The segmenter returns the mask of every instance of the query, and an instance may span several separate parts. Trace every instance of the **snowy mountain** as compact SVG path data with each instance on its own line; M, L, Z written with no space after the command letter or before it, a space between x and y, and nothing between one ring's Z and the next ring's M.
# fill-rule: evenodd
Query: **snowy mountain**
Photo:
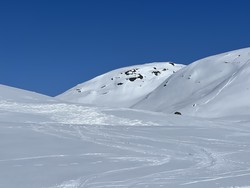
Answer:
M250 127L249 104L249 63L250 49L248 48L206 58L198 61L186 67L167 63L158 63L119 69L111 72L79 85L57 98L72 100L74 103L66 102L32 92L0 85L0 188L90 188L105 187L158 188L162 187L175 188L250 188ZM94 104L100 101L99 97L105 101L101 105L126 107L125 100L129 105L143 98L135 107L145 110L136 109L105 107L76 103L78 101ZM183 116L172 115L177 110L181 112ZM125 96L129 96L122 100L117 96ZM202 116L198 117L186 116L187 115ZM111 98L115 97L111 105ZM210 117L225 116L218 118ZM148 109L153 111L144 111Z
M155 90L148 96L134 106L136 108L169 113L173 113L177 111L181 112L183 114L204 117L217 117L226 116L245 115L250 113L250 48L245 48L205 58L197 61L180 70L167 79Z
M118 69L99 76L91 80L78 85L58 96L57 95L57 99L78 103L88 104L92 104L100 106L125 107L129 107L133 105L142 99L160 85L166 78L175 73L180 69L184 67L184 65L175 64L170 62L164 63L153 63L141 65L137 65Z

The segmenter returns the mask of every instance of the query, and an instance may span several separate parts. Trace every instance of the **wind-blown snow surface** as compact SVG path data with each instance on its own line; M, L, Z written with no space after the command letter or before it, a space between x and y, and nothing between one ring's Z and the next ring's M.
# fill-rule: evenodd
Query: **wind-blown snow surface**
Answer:
M173 74L177 71L186 66L167 62L163 62L159 63L153 63L122 68L115 70L99 76L91 80L78 85L56 97L59 99L65 101L88 104L92 104L100 106L125 107L129 107L133 105L142 99L156 88L168 77Z
M170 113L174 113L175 111L179 111L183 114L204 117L214 117L231 116L249 114L250 110L250 48L247 48L239 50L233 51L213 56L199 60L182 69L170 77L148 96L133 107Z
M7 188L15 188L19 187L30 188L82 188L117 187L155 188L160 187L179 188L209 188L213 187L224 188L250 188L250 116L244 116L228 119L209 119L170 115L136 110L93 107L59 102L46 97L29 92L6 87L1 85L0 92L0 187ZM12 96L10 101L8 96Z

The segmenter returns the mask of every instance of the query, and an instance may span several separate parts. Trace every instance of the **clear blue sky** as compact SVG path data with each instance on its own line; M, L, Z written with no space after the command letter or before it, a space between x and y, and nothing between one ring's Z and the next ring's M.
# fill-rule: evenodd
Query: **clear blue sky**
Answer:
M250 47L250 1L246 0L215 0L198 1L190 0L117 0L54 0L0 0L0 83L49 95L54 96L76 85L103 73L120 67L156 61L172 61L178 63L188 64L198 59L211 55L240 48Z

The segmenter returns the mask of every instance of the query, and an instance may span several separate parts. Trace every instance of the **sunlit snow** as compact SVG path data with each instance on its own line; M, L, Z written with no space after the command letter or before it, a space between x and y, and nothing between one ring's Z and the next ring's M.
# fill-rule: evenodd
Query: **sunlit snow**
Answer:
M143 93L134 98L130 92L131 100L127 97L128 104L132 104L134 109L124 108L123 102L114 100L112 105L105 103L98 105L93 104L99 100L91 95L94 100L89 105L77 103L78 98L82 102L85 95L77 95L83 93L87 86L83 84L80 92L74 88L68 92L72 95L63 102L63 97L54 98L6 86L0 84L0 188L85 188L118 187L154 188L158 187L179 188L250 188L250 117L248 88L249 82L249 71L248 60L250 52L250 48L219 55L200 60L168 76L160 81L153 81L158 84L152 91ZM109 92L123 94L120 85L109 87ZM100 85L90 86L93 91L95 87L99 88L106 80L94 80ZM173 115L174 111L180 111L183 115ZM153 89L149 81L144 86ZM239 59L232 59L239 55ZM152 70L148 66L146 70Z

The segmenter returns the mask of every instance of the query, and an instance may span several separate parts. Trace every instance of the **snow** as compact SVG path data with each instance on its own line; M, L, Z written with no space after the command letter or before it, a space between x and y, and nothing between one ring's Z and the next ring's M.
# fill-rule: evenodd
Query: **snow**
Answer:
M32 100L41 97L34 94L29 93L30 101L26 99L15 101L0 100L0 146L1 150L0 161L0 187L14 187L36 188L103 187L239 187L250 187L250 137L249 116L245 116L238 119L207 119L173 115L129 109L87 106L78 104L64 103L59 101L51 102L51 98L44 99L40 102Z
M104 103L96 105L99 95L84 95L86 89L99 92L102 84L107 84L109 75L124 72L127 68L112 72L78 86L58 97L54 98L27 91L6 86L0 84L0 187L7 188L23 187L28 188L92 188L115 187L156 188L160 187L177 188L250 188L250 124L248 92L249 72L248 58L250 49L243 49L206 58L181 69L171 76L167 74L161 77L153 76L151 81L145 80L146 92L135 92L136 98L132 94L132 88L137 87L141 79L131 82L126 80L126 76L111 83L107 87L109 92L115 97L127 94L120 86L126 88L131 92L126 101L137 109L126 108L125 102L115 98L113 104ZM138 74L151 75L152 66L142 65L138 70ZM82 104L89 96L92 100L89 105ZM183 115L177 115L171 114L176 110L181 111ZM162 69L168 64L159 64L156 69ZM117 85L121 80L125 81L123 85Z
M249 114L250 104L249 95L250 97L250 73L250 47L213 56L199 60L189 65L170 77L148 96L133 106L136 108L172 113L179 111L187 115L203 117L213 117L232 116L245 114L245 115Z
M0 100L3 101L13 101L17 102L19 101L26 102L47 101L55 101L53 98L37 93L24 90L8 86L7 86L0 84Z
M152 63L141 65L137 65L118 69L99 76L76 86L62 94L57 97L60 100L73 102L87 104L92 104L100 106L119 107L129 107L133 105L142 99L156 88L168 77L173 74L180 69L184 67L184 65L176 64L169 62L163 62L159 63Z

